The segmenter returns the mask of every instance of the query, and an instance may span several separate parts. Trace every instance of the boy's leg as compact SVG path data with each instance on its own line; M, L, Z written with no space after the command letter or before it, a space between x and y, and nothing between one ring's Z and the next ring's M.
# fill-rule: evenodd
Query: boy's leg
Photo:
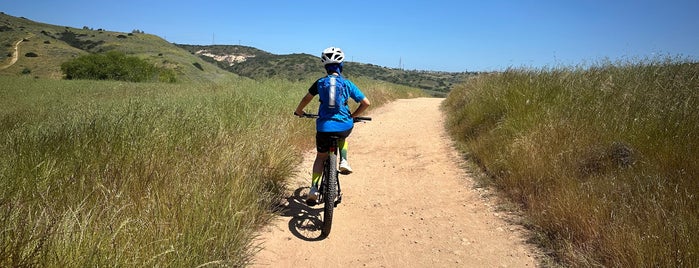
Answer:
M327 159L328 155L327 153L318 153L314 162L310 190L306 202L310 205L314 205L319 196L318 187L319 189L319 182L321 178L323 171L323 162Z
M352 173L352 170L347 160L348 148L348 143L345 138L340 140L338 140L338 147L340 147L340 162L339 169L340 173L347 175Z
M322 175L323 171L323 166L324 162L327 158L330 145L330 142L328 134L323 132L316 132L316 146L317 152L312 171L311 187L317 189L319 185L319 181Z
M341 139L339 140L338 141L338 145L340 149L340 154L341 160L347 160L348 146L348 141L347 143L346 139Z
M328 155L328 153L319 153L321 152L317 153L316 158L313 165L312 175L311 186L317 188L321 177L323 172L323 164L326 159L327 159Z
M328 157L329 141L329 137L326 133L318 132L316 134L316 140L317 154L313 166L311 182L311 189L310 189L307 201L310 205L315 202L319 196L318 190L319 186L319 182L321 178L323 171L323 165L325 161Z

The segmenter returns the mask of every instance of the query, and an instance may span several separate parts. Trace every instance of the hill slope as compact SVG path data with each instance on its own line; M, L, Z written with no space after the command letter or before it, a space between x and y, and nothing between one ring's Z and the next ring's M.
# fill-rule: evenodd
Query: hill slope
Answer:
M177 46L187 50L192 54L198 56L204 60L215 64L224 69L242 76L249 77L255 79L261 79L273 77L279 77L293 81L299 81L313 79L323 75L322 66L317 57L305 54L277 55L251 47L234 45L213 45L209 46L177 44Z
M273 77L282 77L289 80L296 81L315 78L324 74L321 64L317 56L306 54L277 55L250 47L231 45L202 46L198 45L185 45L179 44L178 46L185 49L207 61L218 64L222 68L240 75L256 79ZM450 72L415 71L383 67L371 64L348 62L345 68L345 73L348 77L357 76L362 76L393 83L417 87L437 95L447 93L452 86L475 73L463 72L454 73Z
M180 81L206 81L228 75L228 73L157 36L136 31L132 33L124 33L108 31L101 29L95 30L86 26L81 29L41 23L0 13L0 62L0 66L9 66L0 70L0 75L30 75L36 77L60 79L63 75L60 69L61 63L84 54L110 51L114 50L137 56L159 66L175 70ZM22 41L19 46L17 55L14 48L18 41ZM18 59L16 63L10 64L14 56Z
M255 79L262 79L274 77L295 81L311 80L325 74L317 56L306 54L277 55L251 47L231 45L217 45L209 46L174 44L168 42L160 37L135 30L131 33L123 33L91 28L86 26L80 29L37 22L0 13L0 75L27 76L59 79L64 77L59 65L76 57L90 53L99 53L115 50L140 57L158 66L174 70L178 81L209 81L232 73ZM476 73L463 72L459 73L420 71L411 71L355 62L348 62L343 73L349 77L363 77L420 88L436 96L444 96L451 86Z

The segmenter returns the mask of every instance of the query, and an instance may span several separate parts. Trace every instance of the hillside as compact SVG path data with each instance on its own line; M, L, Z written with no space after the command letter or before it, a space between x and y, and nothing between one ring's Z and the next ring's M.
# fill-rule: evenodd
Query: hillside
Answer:
M277 55L251 47L234 45L214 45L210 46L177 44L176 45L184 49L206 61L216 64L221 68L237 74L243 76L255 79L261 79L273 77L280 77L292 81L301 81L316 78L324 74L322 71L322 66L317 57L305 54Z
M178 76L178 81L208 81L228 75L228 73L155 35L147 34L135 30L131 33L125 33L96 29L86 26L80 29L76 28L39 23L28 19L0 13L0 61L0 75L8 75L15 76L30 75L35 77L61 79L63 75L59 66L64 62L76 57L90 53L106 52L114 50L142 58L158 66L174 70ZM15 56L15 47L19 41L19 53ZM17 62L11 65L13 56L17 58Z
M207 61L218 64L222 68L243 76L258 79L273 77L281 77L294 81L305 80L323 75L322 66L317 56L306 54L277 55L250 47L231 45L223 45L207 46L178 44L178 46L185 49ZM383 67L377 65L354 62L348 62L345 68L345 73L348 77L357 76L363 76L378 80L421 88L435 95L442 95L449 91L451 87L475 73L463 72L457 73L407 70Z
M99 53L111 51L118 51L144 59L156 66L174 70L177 75L177 81L209 81L232 73L258 80L274 77L295 81L311 80L323 75L322 66L317 56L306 54L277 55L252 47L229 45L213 45L209 46L176 44L170 43L160 37L135 30L130 33L124 33L86 26L79 28L53 25L37 22L21 17L14 17L0 12L0 75L25 76L60 79L64 76L60 68L61 64L76 57L90 53ZM405 70L355 62L347 62L344 74L349 77L362 77L419 88L435 96L445 96L452 86L476 73L461 72L457 73Z

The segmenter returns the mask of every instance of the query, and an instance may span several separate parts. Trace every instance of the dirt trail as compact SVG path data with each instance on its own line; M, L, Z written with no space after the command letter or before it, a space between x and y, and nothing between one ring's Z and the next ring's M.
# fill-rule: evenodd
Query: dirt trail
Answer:
M19 46L24 40L25 39L20 39L22 40L17 41L14 46L14 53L12 53L12 57L10 60L10 62L4 65L0 65L0 70L2 70L10 67L15 64L18 60L19 54ZM31 34L30 37L32 36Z
M322 240L316 239L321 232L313 227L321 223L314 218L323 210L321 206L309 208L302 201L307 191L314 152L308 152L298 176L290 187L297 190L288 199L287 208L268 229L263 230L258 241L262 249L255 257L253 267L536 267L532 246L525 244L520 227L506 223L495 209L494 204L473 187L474 183L462 165L443 128L443 118L439 108L442 99L423 98L396 101L372 112L373 122L356 125L349 143L349 159L355 173L340 178L344 197L342 203L335 210L334 222L330 236Z

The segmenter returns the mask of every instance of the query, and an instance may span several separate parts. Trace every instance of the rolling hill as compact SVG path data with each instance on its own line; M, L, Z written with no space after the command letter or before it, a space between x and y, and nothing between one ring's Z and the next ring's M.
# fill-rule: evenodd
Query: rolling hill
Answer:
M229 74L217 67L197 57L157 36L135 30L131 33L123 33L91 28L87 26L80 29L37 22L21 17L14 17L0 12L0 66L0 75L9 75L16 76L29 75L34 77L59 79L64 77L59 66L64 62L82 55L111 51L118 51L145 59L157 66L174 70L178 76L178 81L209 81ZM15 55L15 46L20 40L19 53ZM11 62L13 57L17 57L17 62L7 67Z
M277 55L256 48L236 45L197 45L173 44L157 36L136 30L130 33L124 33L92 28L88 26L77 28L40 23L21 17L14 17L0 12L0 75L25 76L59 79L65 77L60 68L62 63L82 55L112 51L118 51L144 59L156 66L174 70L177 75L177 81L209 81L232 73L254 79L282 78L292 81L312 80L324 74L321 64L317 56L306 54ZM366 77L372 79L420 88L435 96L445 96L452 86L475 73L463 72L458 73L406 70L355 62L347 62L344 74L349 77ZM18 54L14 51L19 42ZM15 64L13 58L17 59Z
M218 64L222 68L243 76L255 79L262 79L272 77L282 77L289 80L296 81L315 78L324 74L321 64L317 56L306 54L277 55L251 47L232 45L214 45L210 46L178 44L178 46L207 61ZM468 72L442 72L407 70L385 67L369 64L354 62L346 62L345 73L348 77L357 76L362 76L393 83L417 87L436 95L444 95L455 84L476 73Z

